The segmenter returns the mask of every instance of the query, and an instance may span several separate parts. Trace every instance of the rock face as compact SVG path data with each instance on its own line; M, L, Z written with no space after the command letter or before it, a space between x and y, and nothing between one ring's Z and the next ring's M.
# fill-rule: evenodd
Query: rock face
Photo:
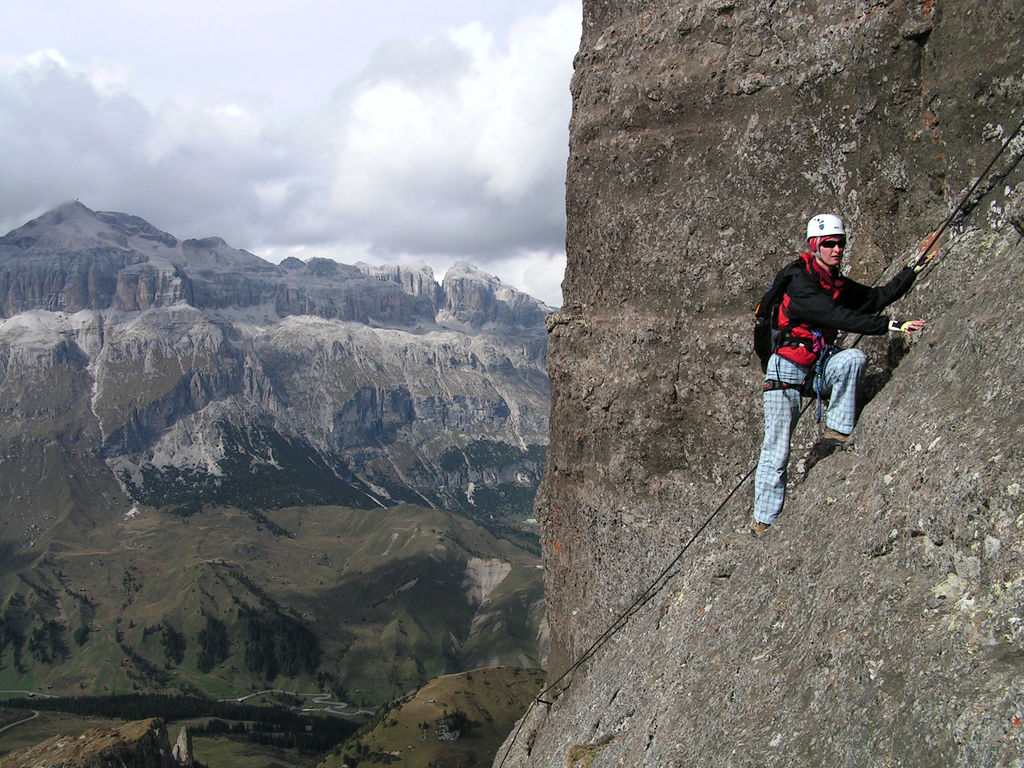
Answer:
M191 734L186 727L182 727L178 737L172 750L172 756L177 765L187 768L193 768L195 764L192 739Z
M495 277L484 275L472 265L460 263L447 271L443 282L444 310L439 317L458 322L470 327L479 327L490 324L532 327L543 322L548 312L529 296L502 284Z
M11 752L0 758L0 768L133 768L177 768L181 765L194 765L194 762L182 763L173 756L166 729L162 721L151 719L127 724L115 729L99 729L86 732L77 737L65 736L54 737L33 747Z
M110 475L133 502L185 512L203 503L269 508L304 503L376 507L406 501L484 516L528 516L546 450L549 385L544 371L546 306L465 264L439 286L429 268L349 266L323 259L274 265L214 238L180 241L132 215L92 211L78 202L65 204L0 238L0 409L4 416L0 439L9 460L0 478L12 498L38 498L15 456L37 463L48 445L61 445L54 460L78 466L77 478ZM5 518L9 540L28 542L49 524L27 511Z
M633 617L530 711L523 728L498 754L495 766L1024 766L1024 568L1024 411L1014 394L1024 387L1020 287L1024 274L1020 220L1022 138L1017 137L957 221L939 259L892 314L929 319L918 338L864 340L871 361L854 447L828 456L811 449L819 427L807 412L794 439L790 492L782 517L763 540L749 538L750 482L761 440L760 372L749 347L753 307L775 271L801 249L805 221L819 211L841 212L852 230L846 268L863 283L894 274L953 208L1021 119L1024 94L1019 3L843 2L585 2L583 36L576 64L567 184L568 254L564 309L548 320L553 435L537 507L541 521L551 642L549 677L554 682L653 584L654 589Z

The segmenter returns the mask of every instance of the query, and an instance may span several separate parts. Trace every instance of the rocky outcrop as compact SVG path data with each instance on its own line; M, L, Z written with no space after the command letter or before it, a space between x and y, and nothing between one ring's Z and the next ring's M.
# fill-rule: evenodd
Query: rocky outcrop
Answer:
M498 559L471 558L467 563L464 585L467 598L471 604L478 605L483 603L512 570L511 564Z
M530 327L543 322L549 310L526 295L502 284L494 277L484 274L470 264L458 263L446 272L442 287L445 305L439 317L476 328L489 324L494 324Z
M176 764L185 768L193 768L196 764L194 756L192 736L187 727L182 727L172 751L172 756Z
M893 312L930 321L920 338L865 340L872 362L854 448L830 455L811 449L819 427L807 413L795 438L787 509L767 536L753 541L746 532L761 425L760 373L749 349L752 309L772 274L800 249L804 222L817 211L839 211L851 225L847 268L864 283L895 272L951 210L1022 117L1024 78L1019 50L1020 7L1012 2L921 3L697 2L610 3L587 0L576 68L567 183L568 263L563 310L549 319L549 372L553 383L552 438L539 500L551 640L549 679L556 680L653 584L640 610L538 704L495 761L502 766L1018 766L1024 764L1024 666L1021 662L1024 546L1020 514L1024 414L1010 392L1024 387L1018 305L1024 250L1012 217L1022 190L1021 139L994 169L942 247L941 259Z
M432 324L434 319L433 302L430 297L413 295L405 291L400 283L374 279L356 267L345 265L326 259L313 259L300 271L289 271L278 287L275 297L275 312L281 317L292 315L310 315L347 322L390 324Z
M182 765L194 765L194 762L182 763L174 758L164 723L156 718L127 724L116 729L99 729L88 731L78 736L56 736L30 748L12 751L0 758L0 768L119 768L177 768Z
M406 293L414 297L425 297L430 303L431 312L436 314L438 308L445 300L444 290L435 281L433 270L428 265L370 265L358 262L355 266L362 272L379 280L395 282L400 285Z

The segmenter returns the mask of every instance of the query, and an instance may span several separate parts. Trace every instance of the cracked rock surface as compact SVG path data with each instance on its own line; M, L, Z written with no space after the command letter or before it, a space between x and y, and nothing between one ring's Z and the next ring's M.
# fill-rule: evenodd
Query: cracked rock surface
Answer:
M553 406L547 468L539 496L551 641L549 681L557 681L652 583L655 595L535 706L497 756L495 766L1024 766L1024 364L1020 206L1024 139L1013 141L940 243L941 254L890 314L928 319L926 330L910 339L881 337L860 342L872 362L863 385L863 408L851 447L821 451L813 408L805 413L794 437L787 504L775 526L760 540L747 534L753 487L742 480L755 464L761 440L760 371L749 347L753 308L772 275L801 249L805 221L822 210L843 214L850 234L845 270L866 284L894 275L952 210L1024 116L1024 76L1018 32L1024 12L1015 2L701 2L585 3L582 42L576 62L567 182L568 254L564 307L548 321ZM666 579L655 578L686 548Z

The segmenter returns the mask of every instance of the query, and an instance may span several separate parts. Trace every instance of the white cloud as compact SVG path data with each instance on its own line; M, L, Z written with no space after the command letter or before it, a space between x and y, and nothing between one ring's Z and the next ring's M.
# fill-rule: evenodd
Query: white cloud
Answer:
M487 190L507 201L517 200L530 193L550 175L550 169L561 164L560 172L564 172L569 112L567 92L572 58L578 46L578 38L566 34L566 30L578 30L579 24L576 7L566 3L546 17L534 17L520 23L513 31L509 53L504 56L481 56L481 74L467 84L468 98L485 106L483 127L475 150L477 159L488 171ZM551 77L561 71L564 77Z
M364 261L422 260L437 265L464 258L553 304L560 303L558 289L564 257L564 186L571 64L580 36L579 3L566 1L545 14L526 17L512 26L504 40L478 22L443 29L421 39L390 39L376 48L361 72L343 81L327 104L284 117L269 112L271 101L257 92L182 92L155 102L132 90L131 66L92 59L83 64L54 49L0 60L0 226L4 232L64 200L77 198L92 208L136 213L179 237L223 236L230 244L269 257L291 253L357 255Z
M565 271L566 259L564 252L539 251L541 252L525 252L519 255L505 259L494 265L493 273L502 281L546 302L556 308L562 304L560 286Z
M150 117L142 107L124 94L100 91L87 72L75 71L57 52L45 51L28 57L22 62L5 62L0 77L0 208L6 216L15 217L94 190L134 168L139 151L139 138L151 130Z
M445 32L443 37L404 50L405 71L386 66L370 72L343 95L336 120L342 127L334 138L331 157L336 171L330 195L335 211L378 233L373 239L385 249L457 254L485 259L542 248L561 250L564 236L564 180L569 116L568 84L572 57L578 44L579 19L574 4L565 4L546 16L533 18L514 27L506 50L499 49L492 35L476 23ZM415 75L438 57L449 62L445 75L423 84Z

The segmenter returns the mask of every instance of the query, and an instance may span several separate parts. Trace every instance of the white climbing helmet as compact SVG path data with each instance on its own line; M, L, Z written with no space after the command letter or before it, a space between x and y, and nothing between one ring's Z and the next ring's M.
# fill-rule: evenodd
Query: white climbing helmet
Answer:
M828 236L829 235L841 235L845 236L845 228L842 220L837 216L830 214L817 214L808 221L807 228L807 238Z

